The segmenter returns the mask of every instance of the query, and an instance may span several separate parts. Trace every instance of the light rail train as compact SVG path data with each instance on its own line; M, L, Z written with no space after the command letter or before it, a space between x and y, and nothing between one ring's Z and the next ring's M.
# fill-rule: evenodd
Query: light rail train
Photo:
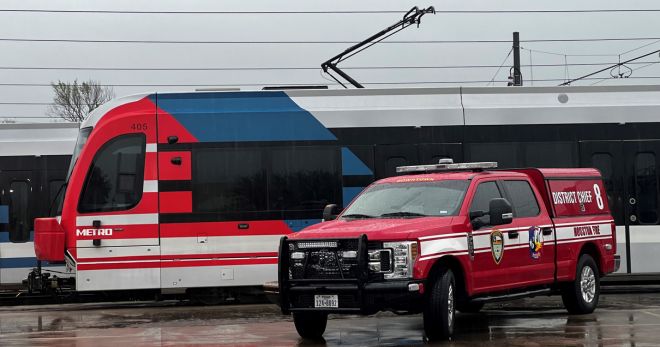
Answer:
M258 286L277 277L277 242L279 237L320 221L322 208L330 202L346 206L357 193L375 179L393 175L397 166L433 163L444 157L460 162L498 161L500 168L527 167L596 167L601 171L617 227L618 252L622 259L621 273L660 273L658 250L660 244L658 174L660 147L660 86L627 86L623 87L556 87L312 90L164 93L137 95L115 100L99 108L81 125L74 162L57 218L39 220L36 245L40 259L65 262L75 276L78 291L152 289L195 292L197 288Z
M31 270L38 265L34 249L33 218L47 215L50 204L65 181L66 173L78 130L79 124L45 123L41 124L0 124L0 288L18 288ZM47 271L63 271L64 267L60 265L53 266L44 264Z

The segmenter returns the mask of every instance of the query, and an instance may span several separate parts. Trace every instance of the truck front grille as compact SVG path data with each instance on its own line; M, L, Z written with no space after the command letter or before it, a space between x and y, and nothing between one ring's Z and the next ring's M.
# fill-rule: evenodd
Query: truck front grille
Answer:
M345 240L332 240L323 242L299 241L290 243L290 253L305 254L301 259L291 259L289 268L291 279L354 279L358 277L358 260L357 256L358 246L358 239L347 239Z

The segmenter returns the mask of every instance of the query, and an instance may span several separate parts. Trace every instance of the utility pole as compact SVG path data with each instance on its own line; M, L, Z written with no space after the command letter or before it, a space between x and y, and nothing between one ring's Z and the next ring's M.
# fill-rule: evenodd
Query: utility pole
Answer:
M523 81L520 64L520 51L519 32L513 32L513 48L512 46L513 54L513 66L509 77L513 79L512 84L510 81L509 85L518 86L523 86Z

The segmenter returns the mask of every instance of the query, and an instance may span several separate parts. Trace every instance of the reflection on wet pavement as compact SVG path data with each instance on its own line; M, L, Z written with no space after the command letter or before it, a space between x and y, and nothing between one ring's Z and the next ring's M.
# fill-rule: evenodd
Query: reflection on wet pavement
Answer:
M88 346L92 347L157 346L287 346L344 345L348 346L395 345L424 345L421 315L398 316L389 312L367 317L349 316L335 316L330 319L324 341L311 342L300 340L289 317L281 316L277 307L273 305L217 306L213 307L190 306L174 302L153 303L116 303L7 307L0 307L0 346ZM443 346L545 346L586 345L609 346L656 346L660 344L660 294L637 294L602 296L599 308L593 315L570 316L564 311L558 298L532 298L505 304L493 304L486 306L483 313L458 315L455 341L433 344Z

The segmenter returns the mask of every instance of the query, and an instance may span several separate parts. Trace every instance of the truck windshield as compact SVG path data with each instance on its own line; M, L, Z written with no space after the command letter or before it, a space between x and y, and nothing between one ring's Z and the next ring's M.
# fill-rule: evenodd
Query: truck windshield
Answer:
M418 182L390 183L377 184L370 187L358 196L356 200L342 213L342 218L404 218L428 216L452 216L458 213L469 182L465 180L444 180L442 181Z
M51 203L49 210L49 216L57 216L61 214L62 206L63 206L64 196L69 179L78 157L88 138L93 128L91 127L87 127L80 130L78 135L73 153L65 180L65 182L60 188L54 199Z

